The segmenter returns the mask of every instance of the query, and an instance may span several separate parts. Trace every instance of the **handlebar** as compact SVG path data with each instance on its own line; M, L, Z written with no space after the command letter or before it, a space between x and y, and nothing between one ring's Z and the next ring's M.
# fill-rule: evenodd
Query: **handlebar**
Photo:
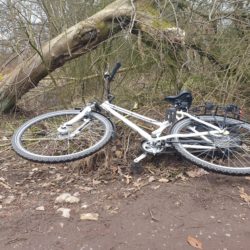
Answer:
M109 80L110 83L113 79L115 75L121 66L121 63L119 62L117 63L116 64L111 73L108 80Z

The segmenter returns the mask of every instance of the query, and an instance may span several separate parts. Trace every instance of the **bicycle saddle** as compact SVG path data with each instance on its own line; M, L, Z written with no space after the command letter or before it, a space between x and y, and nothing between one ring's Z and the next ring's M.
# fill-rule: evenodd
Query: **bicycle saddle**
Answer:
M189 108L191 106L193 98L191 92L189 91L183 91L178 94L179 95L173 96L168 96L163 99L169 102L173 105L177 106L181 108Z

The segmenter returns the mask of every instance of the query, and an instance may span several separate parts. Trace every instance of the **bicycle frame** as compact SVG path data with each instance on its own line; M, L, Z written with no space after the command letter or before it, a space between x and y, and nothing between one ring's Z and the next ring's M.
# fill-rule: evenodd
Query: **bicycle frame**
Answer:
M162 132L168 127L172 125L168 120L161 122L120 107L110 103L109 101L105 101L99 106L104 110L111 114L123 122L132 129L140 134L144 138L150 142L154 143L160 141L165 141L174 138L181 138L200 137L206 141L211 142L205 135L213 135L226 133L226 131L222 130L218 127L204 121L186 112L182 111L176 111L176 116L177 120L183 119L183 118L187 117L198 122L207 126L214 130L206 132L199 132L193 127L189 127L193 133L183 134L172 134L161 136ZM85 108L77 115L72 119L66 123L65 123L58 128L59 132L63 133L67 131L67 127L69 127L76 122L87 116L92 111L93 105L90 105ZM128 115L142 121L153 125L159 127L150 134L140 127L128 119L122 114ZM73 135L79 133L82 128L88 123L89 119L82 124L82 125L73 132ZM201 146L209 149L214 148L211 146ZM198 148L202 147L198 144ZM190 146L195 148L195 145Z
M109 118L113 116L118 122L122 122L140 135L141 139L140 155L132 160L129 173L126 170L125 174L141 174L144 164L140 162L148 156L173 153L179 153L183 158L204 169L230 175L250 175L250 123L242 120L240 108L232 104L222 107L209 103L197 108L192 106L193 97L190 91L185 90L173 96L167 96L163 99L173 106L166 113L164 119L152 118L139 114L134 110L130 110L111 104L114 98L110 90L110 84L121 65L117 63L110 75L107 71L104 75L105 84L103 90L104 102L92 102L79 110L62 110L51 112L32 118L17 129L11 140L12 147L19 155L28 160L45 163L53 163L67 162L84 158L96 153L111 141L115 134L115 126ZM137 146L134 151L129 154L128 160L140 150ZM128 159L120 159L123 166ZM203 112L204 110L204 115L198 116L193 115ZM120 144L120 139L112 142ZM109 148L106 152L112 153Z

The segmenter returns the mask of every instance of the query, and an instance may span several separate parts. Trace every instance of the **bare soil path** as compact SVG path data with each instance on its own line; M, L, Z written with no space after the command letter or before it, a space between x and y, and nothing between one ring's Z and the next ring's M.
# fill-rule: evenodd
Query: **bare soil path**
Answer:
M250 229L249 225L250 207L240 196L239 188L244 188L245 194L250 192L249 185L250 181L244 178L223 176L211 174L200 177L177 181L173 183L160 182L156 179L151 178L150 182L143 178L133 183L148 183L136 191L133 187L118 180L105 183L99 183L94 187L80 189L75 186L70 191L80 198L80 203L68 204L55 204L55 199L59 195L46 189L16 197L10 204L3 204L0 213L0 249L94 249L189 249L196 249L188 243L188 238L197 239L198 243L202 243L202 249L232 250L237 249L249 250L250 242ZM98 213L99 217L97 221L80 220L80 214L87 213ZM71 209L69 218L64 218L56 211L60 206ZM44 210L35 210L43 205Z

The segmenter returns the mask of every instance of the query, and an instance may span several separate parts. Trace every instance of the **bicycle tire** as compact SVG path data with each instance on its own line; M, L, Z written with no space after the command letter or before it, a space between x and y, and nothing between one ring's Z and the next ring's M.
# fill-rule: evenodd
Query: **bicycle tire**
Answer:
M12 138L12 146L15 152L22 157L29 160L37 162L46 163L56 163L72 161L86 157L98 151L109 142L114 132L114 128L113 125L109 119L103 115L92 111L90 115L91 119L88 125L96 123L103 127L103 134L100 139L93 145L87 148L80 150L81 145L85 139L85 145L88 138L83 136L83 130L79 134L79 139L75 138L74 139L67 137L64 139L58 139L58 134L57 129L62 123L66 122L63 117L68 117L68 121L69 120L80 112L79 110L63 110L61 111L51 112L36 117L28 121L21 126L14 134ZM71 146L70 150L76 152L59 155L53 155L52 150L56 151L55 145L52 147L48 147L49 143L59 144L58 154L60 154L62 150L69 152L69 143L73 144L74 143L76 144L75 148ZM58 125L53 129L51 134L48 125L50 120L53 125L58 119ZM49 135L53 135L56 137L50 140L45 137ZM31 139L24 138L28 132L31 134ZM27 149L29 144L25 143L30 140L34 145L30 145L30 149ZM68 149L62 148L63 143L68 145ZM32 136L38 136L42 138L32 139ZM47 147L47 155L42 153ZM89 129L88 132L90 133L94 132ZM35 151L36 146L38 152L31 152ZM80 151L75 151L79 148ZM35 141L35 144L31 141ZM37 145L35 145L37 139ZM76 142L73 140L78 140Z
M250 124L240 120L229 118L224 119L222 116L197 116L202 120L221 127L223 126L227 128L229 135L224 135L218 138L210 134L208 139L212 139L212 143L197 140L196 142L193 138L176 138L172 139L172 145L183 157L206 170L229 175L250 175ZM208 127L197 122L189 118L185 118L177 122L171 129L170 134L181 134L190 131L189 125L194 126L199 132L208 131ZM199 149L192 149L188 143L196 143L195 145L213 145L216 149L206 151L201 148Z

